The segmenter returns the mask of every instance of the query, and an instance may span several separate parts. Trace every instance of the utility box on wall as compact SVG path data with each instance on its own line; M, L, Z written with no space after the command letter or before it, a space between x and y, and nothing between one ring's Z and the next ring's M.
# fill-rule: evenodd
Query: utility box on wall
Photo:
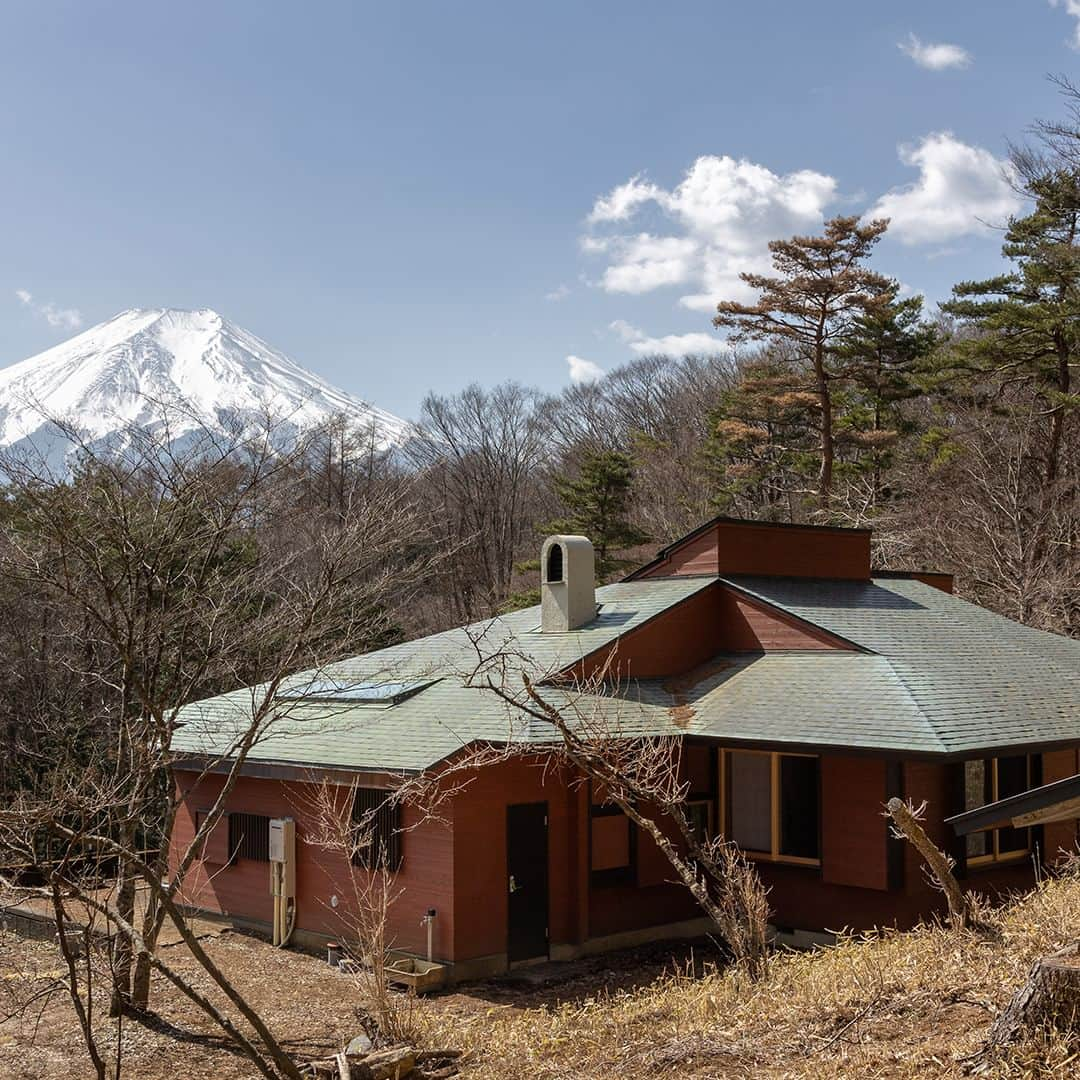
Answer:
M280 863L283 869L282 892L285 897L295 897L296 891L295 882L296 876L295 861L295 823L293 818L276 818L270 820L269 835L269 856L271 863Z

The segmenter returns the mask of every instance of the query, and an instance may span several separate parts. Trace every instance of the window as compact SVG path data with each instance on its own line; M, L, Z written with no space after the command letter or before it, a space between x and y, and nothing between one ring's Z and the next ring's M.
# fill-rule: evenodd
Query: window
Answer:
M1033 786L1033 759L1029 756L1020 755L1008 757L982 759L963 762L964 810L970 810L1027 791ZM969 866L1021 857L1031 850L1031 830L1027 828L1014 828L1008 826L967 835L965 853Z
M684 741L680 751L679 778L687 787L687 794L684 806L686 816L691 829L699 843L706 843L716 832L717 753L712 744Z
M590 867L592 884L598 887L635 884L637 875L636 842L636 828L618 806L603 803L602 788L597 784L591 784L590 837Z
M269 862L269 816L235 812L228 815L228 848L231 859L240 858Z
M385 789L369 788L357 788L352 809L352 820L357 828L356 839L357 846L352 856L353 865L370 868L380 867L393 871L399 870L402 861L401 842L401 808L399 803L390 797L391 793Z
M816 756L755 751L725 750L726 834L746 853L763 858L812 865L820 863L820 762Z

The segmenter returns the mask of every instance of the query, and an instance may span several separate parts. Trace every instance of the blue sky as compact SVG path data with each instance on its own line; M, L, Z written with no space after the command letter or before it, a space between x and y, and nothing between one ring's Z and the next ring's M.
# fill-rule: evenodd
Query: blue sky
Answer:
M862 2L564 3L245 3L8 0L0 9L0 364L13 363L129 306L213 307L337 384L404 416L415 415L423 393L514 378L552 390L662 344L676 349L708 345L711 305L738 286L736 273L760 260L767 238L813 229L834 213L889 212L895 223L878 251L877 267L936 301L957 280L994 271L1000 239L983 221L1000 222L1015 205L999 171L1008 140L1022 138L1031 120L1062 112L1047 73L1078 75L1080 0L960 0L887 5Z

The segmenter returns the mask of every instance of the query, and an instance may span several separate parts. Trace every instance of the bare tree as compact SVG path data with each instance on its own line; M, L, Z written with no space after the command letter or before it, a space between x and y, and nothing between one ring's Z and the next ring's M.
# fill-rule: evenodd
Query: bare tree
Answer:
M392 909L401 892L386 853L378 844L377 809L355 814L357 784L339 785L320 783L305 808L312 824L309 841L336 857L347 894L336 915L343 928L343 943L365 1015L361 1019L374 1045L403 1042L418 1045L417 1001L415 995L398 993L391 988L388 970L394 944L389 922ZM410 801L410 793L418 799L421 789L430 790L427 782L420 782L415 791L407 779L385 790L387 804L399 807Z
M58 483L26 460L5 463L21 514L4 536L2 567L7 577L56 600L69 646L60 656L74 678L95 688L94 738L47 769L0 814L0 864L35 871L46 880L40 894L60 899L56 914L73 901L103 917L116 943L112 967L112 1013L146 1010L151 970L157 969L200 1006L267 1076L297 1076L296 1067L191 933L177 894L244 767L247 757L288 707L278 695L284 679L298 669L364 651L385 634L392 601L401 601L432 568L429 557L412 555L424 526L408 486L351 492L327 521L313 514L299 494L304 475L268 430L225 436L204 432L180 453L165 422L158 431L132 430L121 453L105 456L87 447L72 483ZM179 801L168 774L181 707L201 696L238 686L251 686L226 751L205 766L225 771L224 787L191 841L170 866L166 849ZM155 947L163 922L171 921L190 950L254 1033L251 1037L165 963ZM105 865L113 867L114 881L102 890ZM141 909L135 905L136 885L146 897ZM61 731L68 718L50 717Z
M533 551L541 486L539 468L551 458L551 444L542 415L545 400L539 393L508 382L488 391L474 385L452 398L429 395L423 403L423 414L408 452L421 470L435 527L454 554L442 567L456 623L490 616L510 594L517 561Z
M570 783L588 781L601 792L603 801L616 807L649 836L668 861L675 875L715 925L734 961L754 980L766 977L768 970L768 894L753 866L737 846L720 834L704 835L694 827L686 811L688 784L680 775L682 736L675 734L645 734L632 697L620 694L617 651L613 648L595 672L571 674L537 673L535 664L512 642L493 648L489 636L482 631L474 636L477 663L463 675L467 683L493 694L506 705L511 721L535 721L550 733L550 740L507 741L505 755L535 757L566 769Z

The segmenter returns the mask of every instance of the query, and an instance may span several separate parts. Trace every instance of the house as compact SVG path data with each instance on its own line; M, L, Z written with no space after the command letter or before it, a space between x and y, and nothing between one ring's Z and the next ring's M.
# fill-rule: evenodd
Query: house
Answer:
M582 537L549 537L542 552L542 604L477 627L449 631L300 674L281 691L282 713L253 750L226 807L229 815L184 883L185 903L266 929L271 921L267 838L270 819L291 817L296 828L294 940L312 945L341 932L345 861L311 842L310 796L318 783L357 784L357 803L374 808L400 775L440 771L471 746L518 743L524 756L476 769L434 820L408 806L382 815L380 829L400 894L390 914L395 947L422 956L430 928L433 954L458 979L498 972L517 962L567 957L706 928L695 905L652 842L598 794L558 770L538 768L551 730L462 679L478 648L511 649L536 679L565 671L587 676L609 665L620 677L590 705L617 719L620 731L678 734L694 820L731 837L756 861L769 892L775 926L796 938L845 927L906 926L941 907L912 850L891 836L881 809L891 795L927 803L927 831L953 853L966 887L992 893L1030 883L1034 860L1049 861L1076 841L1075 818L1018 828L1007 822L958 840L944 818L1080 772L1080 642L1025 627L954 597L949 574L872 572L868 530L747 522L720 517L672 544L622 582L594 589L591 545ZM222 784L220 763L252 707L248 690L188 705L175 740L175 781L183 800L172 845L185 843Z

